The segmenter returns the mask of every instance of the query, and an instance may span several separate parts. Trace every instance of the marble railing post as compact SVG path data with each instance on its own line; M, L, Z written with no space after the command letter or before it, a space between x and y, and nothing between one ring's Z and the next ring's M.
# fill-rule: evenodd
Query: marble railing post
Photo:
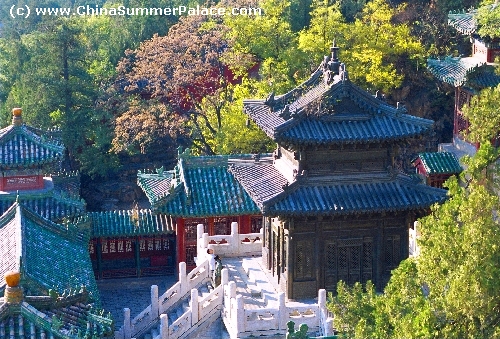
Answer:
M128 308L124 308L124 322L123 329L124 339L131 339L131 328L130 309Z
M229 273L227 268L223 268L221 272L221 285L224 286L228 284L229 280Z
M319 289L318 292L318 303L320 311L326 311L326 290L324 289Z
M238 223L236 222L232 222L231 225L231 244L230 244L233 253L239 253L239 240Z
M246 324L244 305L244 301L242 295L238 294L240 295L237 295L235 300L236 302L236 329L237 335L245 331Z
M333 318L327 318L326 322L325 335L326 336L332 336L334 335L333 322Z
M180 284L181 296L187 293L187 287L188 289L187 283L186 264L185 262L180 262L179 265L179 278L178 280Z
M279 329L287 329L287 317L288 313L286 309L285 298L285 293L281 291L278 295L278 299L279 319Z
M161 314L160 317L160 338L163 339L168 339L169 337L169 329L168 318L167 314Z
M194 326L199 320L199 311L198 294L198 290L194 288L192 289L191 290L191 302L190 302L192 318L192 326Z
M151 288L151 320L155 319L158 317L159 313L159 307L158 290L158 286L156 285L152 285Z

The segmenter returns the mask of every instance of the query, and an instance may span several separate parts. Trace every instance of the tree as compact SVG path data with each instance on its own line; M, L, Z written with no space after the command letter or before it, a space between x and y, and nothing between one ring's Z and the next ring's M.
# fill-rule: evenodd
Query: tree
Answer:
M67 149L71 166L75 169L81 169L91 174L103 174L116 165L116 159L107 155L106 150L110 143L109 126L106 121L104 112L96 110L94 105L98 96L98 86L89 72L91 60L80 18L60 18L56 20L47 21L44 29L22 35L20 40L9 39L11 56L22 53L22 58L18 58L12 69L8 70L10 74L16 74L10 82L3 107L23 107L24 111L23 116L26 123L44 129L55 126L61 129L63 141Z
M367 3L360 14L352 24L345 24L338 5L328 5L328 2L317 1L313 10L310 27L299 34L299 48L309 54L313 60L319 61L328 49L333 39L341 46L340 57L341 61L347 64L351 79L360 86L387 92L400 86L404 78L401 65L407 63L407 59L416 60L422 57L423 49L421 45L411 34L410 27L405 23L393 24L393 18L400 9L396 8L391 8L385 0L374 0ZM413 62L413 68L416 68L417 62ZM317 36L320 36L320 41L315 41Z
M214 150L210 146L206 135L202 133L202 129L208 131L213 137L222 126L221 108L227 103L230 96L229 87L231 77L226 66L223 61L223 55L228 47L228 42L224 37L225 27L217 20L211 20L202 16L183 17L178 24L172 26L167 36L161 37L156 35L151 39L142 43L136 51L128 51L126 56L120 63L118 67L118 76L115 85L118 93L123 92L124 96L136 96L144 100L154 99L155 104L169 105L168 112L180 116L169 120L187 119L192 132L194 145L201 153L214 154ZM209 121L201 104L204 98L204 104L210 105L216 117L215 121ZM115 138L115 145L119 144L121 140ZM117 120L118 124L127 120ZM119 116L125 112L118 112Z
M482 90L477 96L474 96L469 107L463 107L464 116L470 121L470 127L467 135L470 140L476 142L488 142L500 136L500 84L495 87L487 88Z
M500 6L497 4L488 6L485 4L477 10L476 19L479 25L478 34L482 37L486 37L491 39L500 38ZM492 1L484 1L488 3Z
M262 82L266 82L270 92L283 93L291 89L300 81L309 75L309 69L305 68L306 62L306 55L297 49L297 38L291 27L288 14L291 4L289 0L264 0L259 4L265 14L253 16L226 16L223 23L229 28L227 36L232 43L232 59L240 59L245 55L251 55L253 59L259 66L259 78Z

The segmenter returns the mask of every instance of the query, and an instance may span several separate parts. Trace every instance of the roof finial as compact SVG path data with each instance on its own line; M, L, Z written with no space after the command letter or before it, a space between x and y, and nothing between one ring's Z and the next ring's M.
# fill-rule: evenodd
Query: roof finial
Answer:
M4 299L5 303L10 304L20 304L23 299L23 289L19 285L21 276L19 271L9 271L4 274L4 278L7 285L4 292Z
M338 55L339 47L337 46L336 45L335 39L333 39L333 42L331 47L330 47L332 59L332 61L337 62L338 62Z
M22 108L13 108L12 113L13 113L12 124L16 126L20 126L23 124L22 115Z
M334 75L338 75L339 73L339 69L340 63L338 57L338 53L339 47L335 45L335 40L334 38L331 48L330 46L331 54L331 59L328 63L329 69Z

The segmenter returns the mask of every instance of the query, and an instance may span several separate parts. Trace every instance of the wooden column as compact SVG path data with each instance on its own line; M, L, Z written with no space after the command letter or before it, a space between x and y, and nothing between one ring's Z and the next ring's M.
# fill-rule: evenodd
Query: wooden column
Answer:
M102 278L102 251L101 238L99 238L97 239L96 248L97 263L98 279L100 279Z
M375 260L374 272L373 276L376 290L381 291L382 289L382 271L383 267L382 263L383 257L383 241L384 237L383 226L383 221L378 221L377 233L373 243L374 247L373 249L373 253Z
M141 270L140 257L140 244L139 237L136 237L135 240L135 247L134 252L135 250L136 267L137 273L137 277L139 277L141 276L140 272Z

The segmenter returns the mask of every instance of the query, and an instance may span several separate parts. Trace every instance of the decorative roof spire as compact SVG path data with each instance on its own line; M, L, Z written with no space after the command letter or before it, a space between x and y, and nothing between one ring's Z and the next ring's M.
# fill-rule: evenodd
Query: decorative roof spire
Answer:
M331 48L330 46L331 55L331 59L328 63L329 68L335 76L339 74L339 69L340 63L338 58L338 54L339 48L335 43L335 39L334 38Z
M12 113L13 113L12 124L16 126L20 126L23 124L22 113L22 108L13 108Z

